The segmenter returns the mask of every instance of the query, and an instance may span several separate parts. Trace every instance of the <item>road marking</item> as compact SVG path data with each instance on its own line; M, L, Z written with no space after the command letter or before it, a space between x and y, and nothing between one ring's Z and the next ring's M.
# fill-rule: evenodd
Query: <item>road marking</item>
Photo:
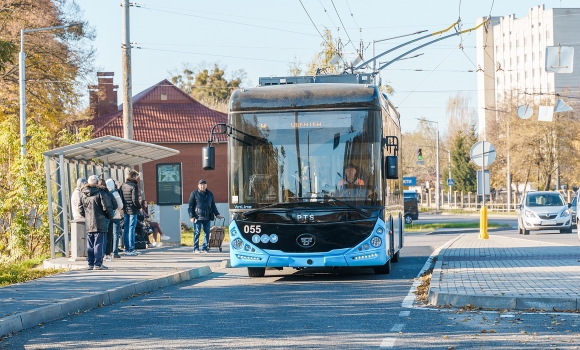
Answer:
M397 333L402 331L405 325L406 324L396 324L391 328L390 332L397 332Z
M410 311L402 311L399 313L399 317L406 317L410 316Z
M395 341L396 343L397 338L391 337L387 337L382 340L380 347L383 348L390 348L394 347Z

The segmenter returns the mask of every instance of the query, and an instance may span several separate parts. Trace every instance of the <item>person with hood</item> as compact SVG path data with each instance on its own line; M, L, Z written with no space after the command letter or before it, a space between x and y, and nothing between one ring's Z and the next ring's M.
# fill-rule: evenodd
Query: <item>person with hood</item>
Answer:
M107 233L106 233L103 247L105 256L104 259L106 262L110 262L112 260L111 255L113 251L113 223L110 219L109 222ZM113 213L115 213L119 207L118 202L112 193L108 189L107 185L104 179L100 178L97 183L99 187L104 190L109 197L112 203Z
M113 194L115 200L116 200L118 207L113 218L109 227L109 234L112 226L112 235L113 239L112 248L114 258L120 258L119 251L119 240L122 236L121 225L121 215L123 207L123 202L119 193L116 185L113 179L110 178L106 180L106 184L107 188L111 194Z
M127 177L126 182L122 184L120 192L123 203L124 217L124 236L125 256L135 256L139 254L135 250L135 230L137 223L137 216L141 208L141 205L139 199L139 189L137 185L138 172L134 170L130 170Z
M80 191L83 185L87 183L87 180L84 178L78 178L77 181L76 187L73 192L71 196L71 208L72 216L73 220L80 219L82 218L79 213L78 207L80 200Z
M222 218L215 204L213 193L207 189L207 184L205 180L201 179L198 184L198 190L193 191L190 196L188 204L188 212L190 217L190 221L194 224L194 253L200 253L199 246L199 242L202 225L205 234L202 247L202 251L206 254L209 250L210 221L214 219L214 215L220 219Z
M80 216L85 218L85 223L87 235L87 257L89 270L106 270L108 268L102 264L104 251L103 247L105 234L108 231L109 221L114 216L113 207L109 195L105 190L98 186L98 177L92 174L88 179L87 183L81 188L80 201L78 208Z

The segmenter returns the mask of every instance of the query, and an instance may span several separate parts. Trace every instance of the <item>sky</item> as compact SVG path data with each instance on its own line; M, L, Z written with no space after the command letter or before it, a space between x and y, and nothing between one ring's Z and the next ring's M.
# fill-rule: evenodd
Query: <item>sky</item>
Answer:
M186 64L194 67L209 66L216 62L229 73L242 69L247 73L246 87L256 86L261 76L287 76L292 62L300 62L303 69L321 47L323 40L320 35L328 27L336 40L340 38L346 54L353 54L363 40L365 60L372 57L372 42L427 30L422 34L387 40L375 44L376 54L423 35L445 29L461 18L462 30L474 27L477 18L489 16L505 16L513 14L518 18L526 17L530 8L543 4L546 9L580 7L578 0L441 0L296 0L259 0L245 1L223 0L141 0L130 11L130 26L131 42L133 95L171 76ZM453 37L425 47L410 55L422 54L415 58L398 61L381 71L381 79L395 88L395 94L390 98L400 113L403 132L415 131L421 118L436 122L442 134L446 131L449 118L446 114L447 100L458 93L467 94L471 97L471 107L477 108L475 32ZM92 43L97 53L95 63L97 71L115 72L115 84L119 85L119 104L122 100L122 10L119 0L74 0L84 12L83 17L96 31L96 40ZM407 51L401 49L380 58L378 62L386 62Z

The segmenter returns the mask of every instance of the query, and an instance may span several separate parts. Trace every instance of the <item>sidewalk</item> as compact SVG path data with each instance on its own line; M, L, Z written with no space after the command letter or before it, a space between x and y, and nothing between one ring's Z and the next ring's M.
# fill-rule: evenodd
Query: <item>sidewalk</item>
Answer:
M458 307L469 305L482 308L527 310L531 309L551 311L576 310L580 309L580 246L575 246L547 243L529 240L492 235L486 240L478 240L478 233L462 234L440 250L433 271L429 293L429 305L452 305Z
M121 258L105 264L110 269L102 271L88 271L86 261L69 262L67 258L61 258L45 261L45 267L73 269L71 271L22 283L0 288L0 337L10 333L35 326L39 324L98 307L115 303L132 296L153 291L168 286L204 276L227 266L229 256L228 243L223 243L223 253L214 248L208 254L192 254L193 247L172 247L141 250L141 256L125 256L121 252Z

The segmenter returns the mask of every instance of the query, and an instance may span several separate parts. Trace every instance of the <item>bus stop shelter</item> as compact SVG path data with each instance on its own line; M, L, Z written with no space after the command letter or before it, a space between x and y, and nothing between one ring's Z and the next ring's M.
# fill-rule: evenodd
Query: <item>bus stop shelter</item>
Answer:
M96 175L105 179L111 178L117 182L124 181L126 172L138 166L142 176L142 164L179 154L178 150L165 147L154 144L125 139L113 136L105 136L99 138L51 150L43 153L45 157L49 225L50 229L50 239L51 255L54 259L57 253L62 253L66 257L70 257L69 238L69 222L72 218L69 208L71 195L76 186L76 182L79 177L87 178L91 175ZM144 185L141 175L141 190L143 195Z

